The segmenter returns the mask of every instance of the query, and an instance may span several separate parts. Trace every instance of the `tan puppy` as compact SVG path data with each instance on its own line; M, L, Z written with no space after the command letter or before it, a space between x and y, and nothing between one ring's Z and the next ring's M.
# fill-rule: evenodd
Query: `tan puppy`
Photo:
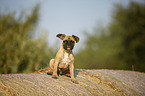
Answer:
M55 59L51 59L49 64L49 68L51 69L48 73L48 74L52 74L52 78L58 79L56 78L58 78L58 74L57 73L61 74L59 75L64 74L68 76L71 76L71 79L74 83L78 83L74 76L74 56L72 52L73 49L76 41L76 43L79 42L79 37L73 35L71 36L67 36L64 34L59 34L55 37L61 38L59 39L63 40L62 46L61 46L56 55Z

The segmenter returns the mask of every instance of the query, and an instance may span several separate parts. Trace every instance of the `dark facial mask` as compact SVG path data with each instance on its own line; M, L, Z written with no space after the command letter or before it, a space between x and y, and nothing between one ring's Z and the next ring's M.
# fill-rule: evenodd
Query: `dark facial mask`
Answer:
M65 50L72 50L74 46L74 43L76 43L72 40L64 40L63 42L63 46Z

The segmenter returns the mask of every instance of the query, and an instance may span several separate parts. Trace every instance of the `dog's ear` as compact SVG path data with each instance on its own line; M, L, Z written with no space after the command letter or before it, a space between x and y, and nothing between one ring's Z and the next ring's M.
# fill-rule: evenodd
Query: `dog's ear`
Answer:
M66 35L64 34L57 34L56 38L57 37L60 38L62 41L64 39Z
M74 35L71 36L75 39L76 43L80 42L79 41L79 37L78 37Z

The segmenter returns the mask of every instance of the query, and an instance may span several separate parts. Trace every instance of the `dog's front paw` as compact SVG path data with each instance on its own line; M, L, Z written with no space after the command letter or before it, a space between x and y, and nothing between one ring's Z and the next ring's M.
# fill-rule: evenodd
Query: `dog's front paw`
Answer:
M58 76L56 75L52 75L52 78L57 79L58 79Z
M78 80L74 79L71 79L72 82L78 84L79 84Z

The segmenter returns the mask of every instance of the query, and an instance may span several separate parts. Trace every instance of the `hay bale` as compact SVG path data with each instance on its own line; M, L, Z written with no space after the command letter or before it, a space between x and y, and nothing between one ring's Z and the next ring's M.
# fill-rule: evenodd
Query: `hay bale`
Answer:
M103 70L75 70L76 79L79 81L79 84L74 84L76 83L71 82L70 78L65 76L59 76L59 79L54 79L50 76L52 75L42 74L0 74L0 96L10 96L12 95L27 96L53 96L59 95L64 96L84 96L109 95L109 96L116 95L128 96L133 95L133 96L140 95L145 95L145 91L144 93L145 87L145 73L135 72L131 71Z

